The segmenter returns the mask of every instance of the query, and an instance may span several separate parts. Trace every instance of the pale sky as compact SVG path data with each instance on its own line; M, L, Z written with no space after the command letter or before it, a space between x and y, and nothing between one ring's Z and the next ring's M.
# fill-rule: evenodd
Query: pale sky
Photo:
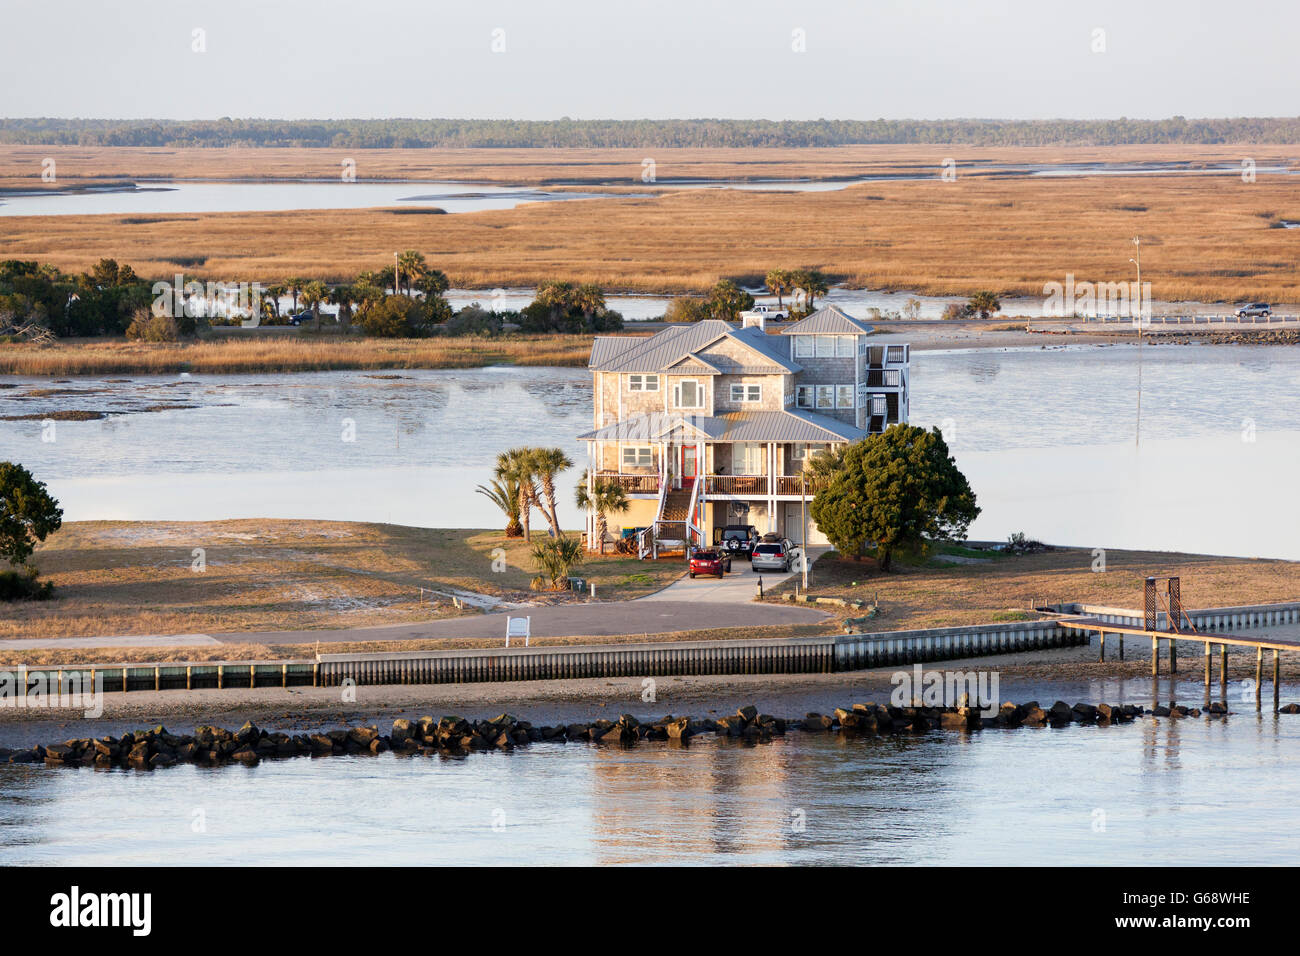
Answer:
M798 0L457 0L0 0L0 116L208 119L224 116L278 118L771 118L1136 118L1300 115L1300 0ZM205 52L193 50L200 29Z

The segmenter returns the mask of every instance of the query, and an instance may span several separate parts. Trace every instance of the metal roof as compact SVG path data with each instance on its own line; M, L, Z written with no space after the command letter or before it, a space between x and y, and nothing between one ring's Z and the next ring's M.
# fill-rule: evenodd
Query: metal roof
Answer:
M837 441L855 441L866 436L866 432L831 417L800 410L725 413L715 417L725 422L726 428L719 440L733 442L752 441L820 442Z
M685 326L671 327L644 339L595 337L588 368L599 371L645 373L664 372L688 356L705 363L721 373L736 374L773 374L798 372L803 368L791 359L789 341L777 336L769 336L763 330L753 327L737 329L722 320L706 320ZM711 353L705 358L698 353L725 337L745 345L770 364L756 362L741 364L727 356Z
M589 367L595 370L625 372L657 372L732 330L727 323L717 320L707 320L697 323L667 328L645 339L614 338L608 337L597 339L603 346L598 350L594 345ZM619 344L622 348L614 348L604 343Z
M758 412L729 412L714 416L688 416L654 413L637 415L578 436L579 440L638 442L661 440L680 430L691 430L707 441L736 442L852 442L867 436L867 432L828 416L801 410L783 410Z
M781 330L781 335L802 334L866 334L874 331L873 327L852 317L836 306L830 305L818 310L805 318Z

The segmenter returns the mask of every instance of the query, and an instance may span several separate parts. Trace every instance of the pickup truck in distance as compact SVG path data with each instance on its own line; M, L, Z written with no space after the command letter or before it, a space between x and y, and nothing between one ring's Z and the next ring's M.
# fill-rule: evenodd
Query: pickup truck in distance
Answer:
M739 313L742 322L747 318L768 320L772 321L788 319L790 310L767 305L756 305L753 309Z

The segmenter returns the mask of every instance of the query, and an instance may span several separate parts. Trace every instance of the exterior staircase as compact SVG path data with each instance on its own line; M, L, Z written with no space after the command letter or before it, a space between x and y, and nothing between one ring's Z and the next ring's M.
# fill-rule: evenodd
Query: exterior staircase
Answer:
M659 520L667 522L685 522L689 517L689 510L691 495L690 490L670 491L665 497L662 513Z

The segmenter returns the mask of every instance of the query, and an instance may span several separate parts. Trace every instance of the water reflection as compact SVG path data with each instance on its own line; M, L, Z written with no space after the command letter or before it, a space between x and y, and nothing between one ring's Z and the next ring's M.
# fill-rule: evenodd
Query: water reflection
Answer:
M700 739L686 748L657 743L625 748L579 745L538 745L512 753L457 759L410 757L299 759L215 770L181 767L150 773L0 767L0 863L324 864L531 863L890 863L1124 865L1176 857L1186 864L1229 864L1247 839L1261 863L1286 862L1300 850L1300 835L1285 821L1300 792L1300 721L1236 714L1228 719L1141 720L1131 724L862 739L798 733L757 746ZM206 809L206 834L191 828L194 807Z

